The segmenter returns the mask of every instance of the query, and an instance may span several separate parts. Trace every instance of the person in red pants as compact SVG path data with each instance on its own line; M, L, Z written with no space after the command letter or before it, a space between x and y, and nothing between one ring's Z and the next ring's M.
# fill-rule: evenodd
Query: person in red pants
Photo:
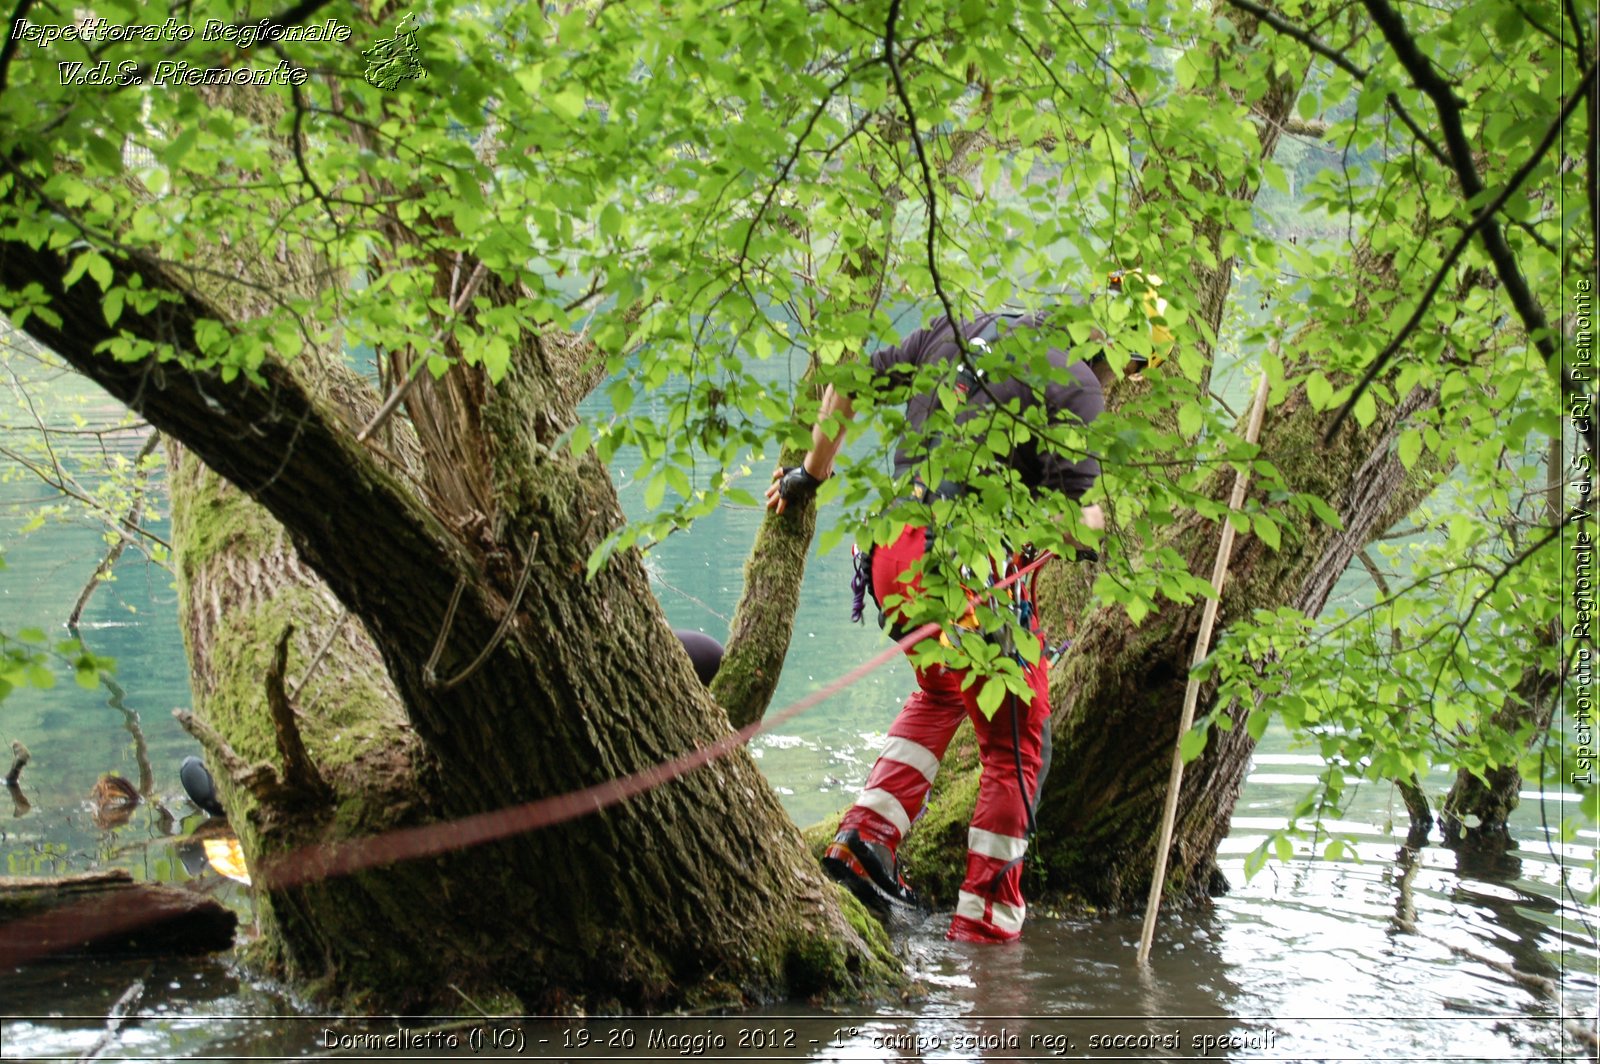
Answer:
M878 913L916 904L916 896L900 874L896 852L922 811L948 744L963 718L974 722L982 768L978 796L969 829L967 867L948 934L952 940L1002 943L1018 939L1027 912L1021 889L1022 867L1044 754L1049 707L1047 655L1019 656L1031 698L1008 695L991 717L977 706L981 682L963 688L968 670L916 663L911 649L917 687L891 726L886 744L822 860L825 871ZM964 353L947 318L872 356L876 380L907 381L916 368L947 364L966 402L957 422L991 404L1010 404L1038 424L1088 424L1104 409L1104 391L1116 377L1102 353L1086 361L1065 349L1048 350L1049 380L1029 381L1013 376L977 384L969 353L995 342L1002 334L1041 327L1043 317L987 315L959 325L968 350ZM914 629L922 594L922 564L937 536L930 523L907 523L893 542L871 550L870 586L894 634ZM825 393L812 447L798 466L776 470L767 506L778 513L810 496L830 473L853 410L849 398L831 387ZM1037 446L1015 448L1006 460L1031 490L1053 489L1075 502L1093 485L1100 467L1092 455L1075 459ZM945 483L931 490L915 478L920 455L909 445L896 454L896 474L911 476L918 499L958 494L962 486ZM932 392L913 395L907 405L908 438L916 440L939 398ZM1094 531L1105 527L1099 506L1081 507L1078 524ZM1036 634L1025 586L1011 600ZM1158 351L1172 340L1165 327L1152 323L1151 336ZM1146 317L1158 317L1157 303L1146 298ZM1156 282L1142 280L1139 289L1148 293ZM1135 356L1133 370L1146 360Z

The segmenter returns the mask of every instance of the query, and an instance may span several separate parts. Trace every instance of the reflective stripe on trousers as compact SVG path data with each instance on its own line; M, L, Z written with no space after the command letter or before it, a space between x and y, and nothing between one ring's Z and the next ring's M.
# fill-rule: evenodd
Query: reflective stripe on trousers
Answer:
M1048 718L1047 667L1042 660L1025 673L1035 694L1029 704L1009 697L990 721L975 705L979 684L963 692L964 671L937 667L916 671L917 687L889 729L889 738L860 796L841 822L841 829L856 829L863 837L895 849L922 811L940 761L962 719L973 720L983 769L968 838L967 869L951 930L952 938L1001 942L1018 937L1026 910L1021 891L1022 858L1027 848L1027 809L1018 783L1017 752L1021 754L1022 784L1031 800L1041 764L1041 735ZM926 547L923 529L908 526L894 544L876 549L873 559L874 589L880 601L886 596L915 594L918 587L899 578ZM1013 743L1012 712L1017 711L1018 743Z

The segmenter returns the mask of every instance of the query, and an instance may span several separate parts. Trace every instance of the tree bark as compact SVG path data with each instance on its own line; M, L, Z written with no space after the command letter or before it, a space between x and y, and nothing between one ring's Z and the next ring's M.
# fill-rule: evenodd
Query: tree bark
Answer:
M1149 888L1159 810L1201 605L1169 605L1136 627L1120 608L1101 608L1087 619L1051 687L1055 706L1055 764L1040 805L1040 853L1051 884L1100 906L1135 907ZM1313 411L1299 392L1267 414L1261 458L1274 463L1292 491L1316 493L1332 503L1343 525L1337 530L1313 521L1302 522L1275 552L1252 534L1238 539L1220 609L1223 620L1244 616L1257 607L1289 604L1311 616L1320 611L1335 583L1360 547L1388 527L1385 519L1398 493L1417 492L1393 452L1392 442L1407 417L1432 397L1415 396L1360 431L1347 431L1330 447L1315 446L1331 416ZM1235 707L1233 730L1213 729L1206 752L1185 770L1167 889L1173 901L1201 901L1220 886L1214 855L1226 833L1254 745L1242 723L1249 707ZM1218 528L1196 515L1178 522L1161 541L1185 554L1191 571L1200 571L1215 549ZM1214 702L1214 685L1201 691L1202 706ZM1225 478L1219 477L1210 497L1221 499Z
M30 956L144 956L187 955L227 950L233 943L237 919L232 911L206 895L165 885L133 882L130 873L121 869L60 877L0 877L0 951L9 954L12 943L24 946Z
M1443 844L1458 851L1484 855L1499 854L1515 848L1508 826L1509 816L1518 807L1523 779L1517 763L1521 755L1542 743L1551 725L1561 682L1561 669L1538 666L1525 669L1508 699L1489 719L1489 730L1506 738L1507 752L1504 762L1486 767L1481 776L1464 767L1459 769L1440 810L1439 823ZM1539 645L1550 649L1559 645L1560 631L1549 625L1536 636Z
M264 687L269 651L290 621L299 633L287 672L303 668L310 633L327 633L330 607L308 589L313 572L370 634L414 738L401 741L381 707L347 723L305 727L308 756L339 795L368 788L372 756L409 804L389 810L387 823L478 815L632 774L727 735L726 718L701 689L656 606L636 555L618 555L589 582L583 578L587 555L621 518L612 486L599 462L550 449L574 415L541 352L526 349L503 384L487 392L482 412L495 512L471 530L450 527L364 449L300 376L269 360L258 385L179 361L120 363L95 352L111 335L92 286L63 287L63 254L12 240L0 247L0 279L11 287L42 283L61 324L31 316L27 330L185 447L177 481L205 481L204 462L283 526L287 540L247 512L213 512L230 490L200 483L180 487L186 572L214 576L193 590L188 636L201 661L196 700L222 720L218 731L243 763L277 761ZM266 952L291 975L329 997L358 997L367 1005L417 1009L455 997L448 984L510 995L525 1008L658 1007L790 994L852 993L894 978L884 947L815 867L753 760L742 751L594 816L462 852L285 887L304 848L365 835L370 803L320 800L248 772L223 784L230 813L253 781L245 838L269 906ZM148 341L194 352L195 322L232 318L150 259L111 255L116 279L172 295L156 316L127 311L118 327ZM337 748L353 729L391 740L350 761ZM262 618L253 635L243 638L229 626L241 614Z

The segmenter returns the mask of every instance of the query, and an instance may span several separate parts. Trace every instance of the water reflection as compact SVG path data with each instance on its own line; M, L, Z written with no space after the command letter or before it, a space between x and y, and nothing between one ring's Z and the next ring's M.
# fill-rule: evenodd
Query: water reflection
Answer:
M1207 914L1165 913L1149 970L1136 969L1137 921L1032 919L1021 943L992 950L947 943L945 912L895 932L920 988L912 998L837 1013L788 1002L741 1015L505 1021L496 1029L520 1032L523 1057L660 1059L721 1038L705 1056L868 1061L1201 1057L1240 1060L1469 1058L1499 1060L1591 1053L1563 1021L1577 1016L1592 1029L1596 993L1595 910L1574 900L1593 888L1593 832L1565 841L1545 830L1535 801L1526 802L1513 826L1524 847L1505 862L1485 867L1434 846L1396 858L1393 797L1376 786L1359 795L1335 829L1351 839L1352 860L1327 863L1299 847L1296 861L1243 881L1243 857L1282 824L1322 764L1273 732L1257 757L1220 858L1236 887ZM169 579L129 559L91 603L82 625L96 652L117 658L116 688L16 691L5 703L8 738L24 738L35 754L0 832L7 874L50 875L116 864L140 878L212 892L251 921L247 889L218 871L205 850L227 827L189 810L176 768L196 747L166 712L188 703L188 678ZM108 1056L221 1058L332 1053L340 1037L442 1027L448 1019L342 1021L304 1013L281 989L242 978L226 959L149 962L55 962L0 974L0 1046L6 1056L78 1058L106 1032L105 1013L136 980L144 979L138 1022L122 1029ZM798 823L813 823L849 803L912 681L893 666L756 742L754 754ZM724 639L759 512L727 508L651 552L651 580L670 624ZM846 623L847 551L811 558L791 655L774 706L786 705L887 645L875 628ZM96 531L63 529L20 541L5 527L9 568L0 578L8 620L48 627L104 550ZM143 800L120 826L97 828L84 800L102 773L131 779ZM475 1055L463 1033L457 1055Z

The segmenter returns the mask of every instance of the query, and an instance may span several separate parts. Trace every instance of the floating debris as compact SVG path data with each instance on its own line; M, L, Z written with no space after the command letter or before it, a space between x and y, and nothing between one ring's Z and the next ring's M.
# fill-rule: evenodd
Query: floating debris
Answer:
M135 809L142 800L137 788L129 781L114 773L109 773L100 777L93 789L90 796L94 822L101 830L109 830L127 823Z

